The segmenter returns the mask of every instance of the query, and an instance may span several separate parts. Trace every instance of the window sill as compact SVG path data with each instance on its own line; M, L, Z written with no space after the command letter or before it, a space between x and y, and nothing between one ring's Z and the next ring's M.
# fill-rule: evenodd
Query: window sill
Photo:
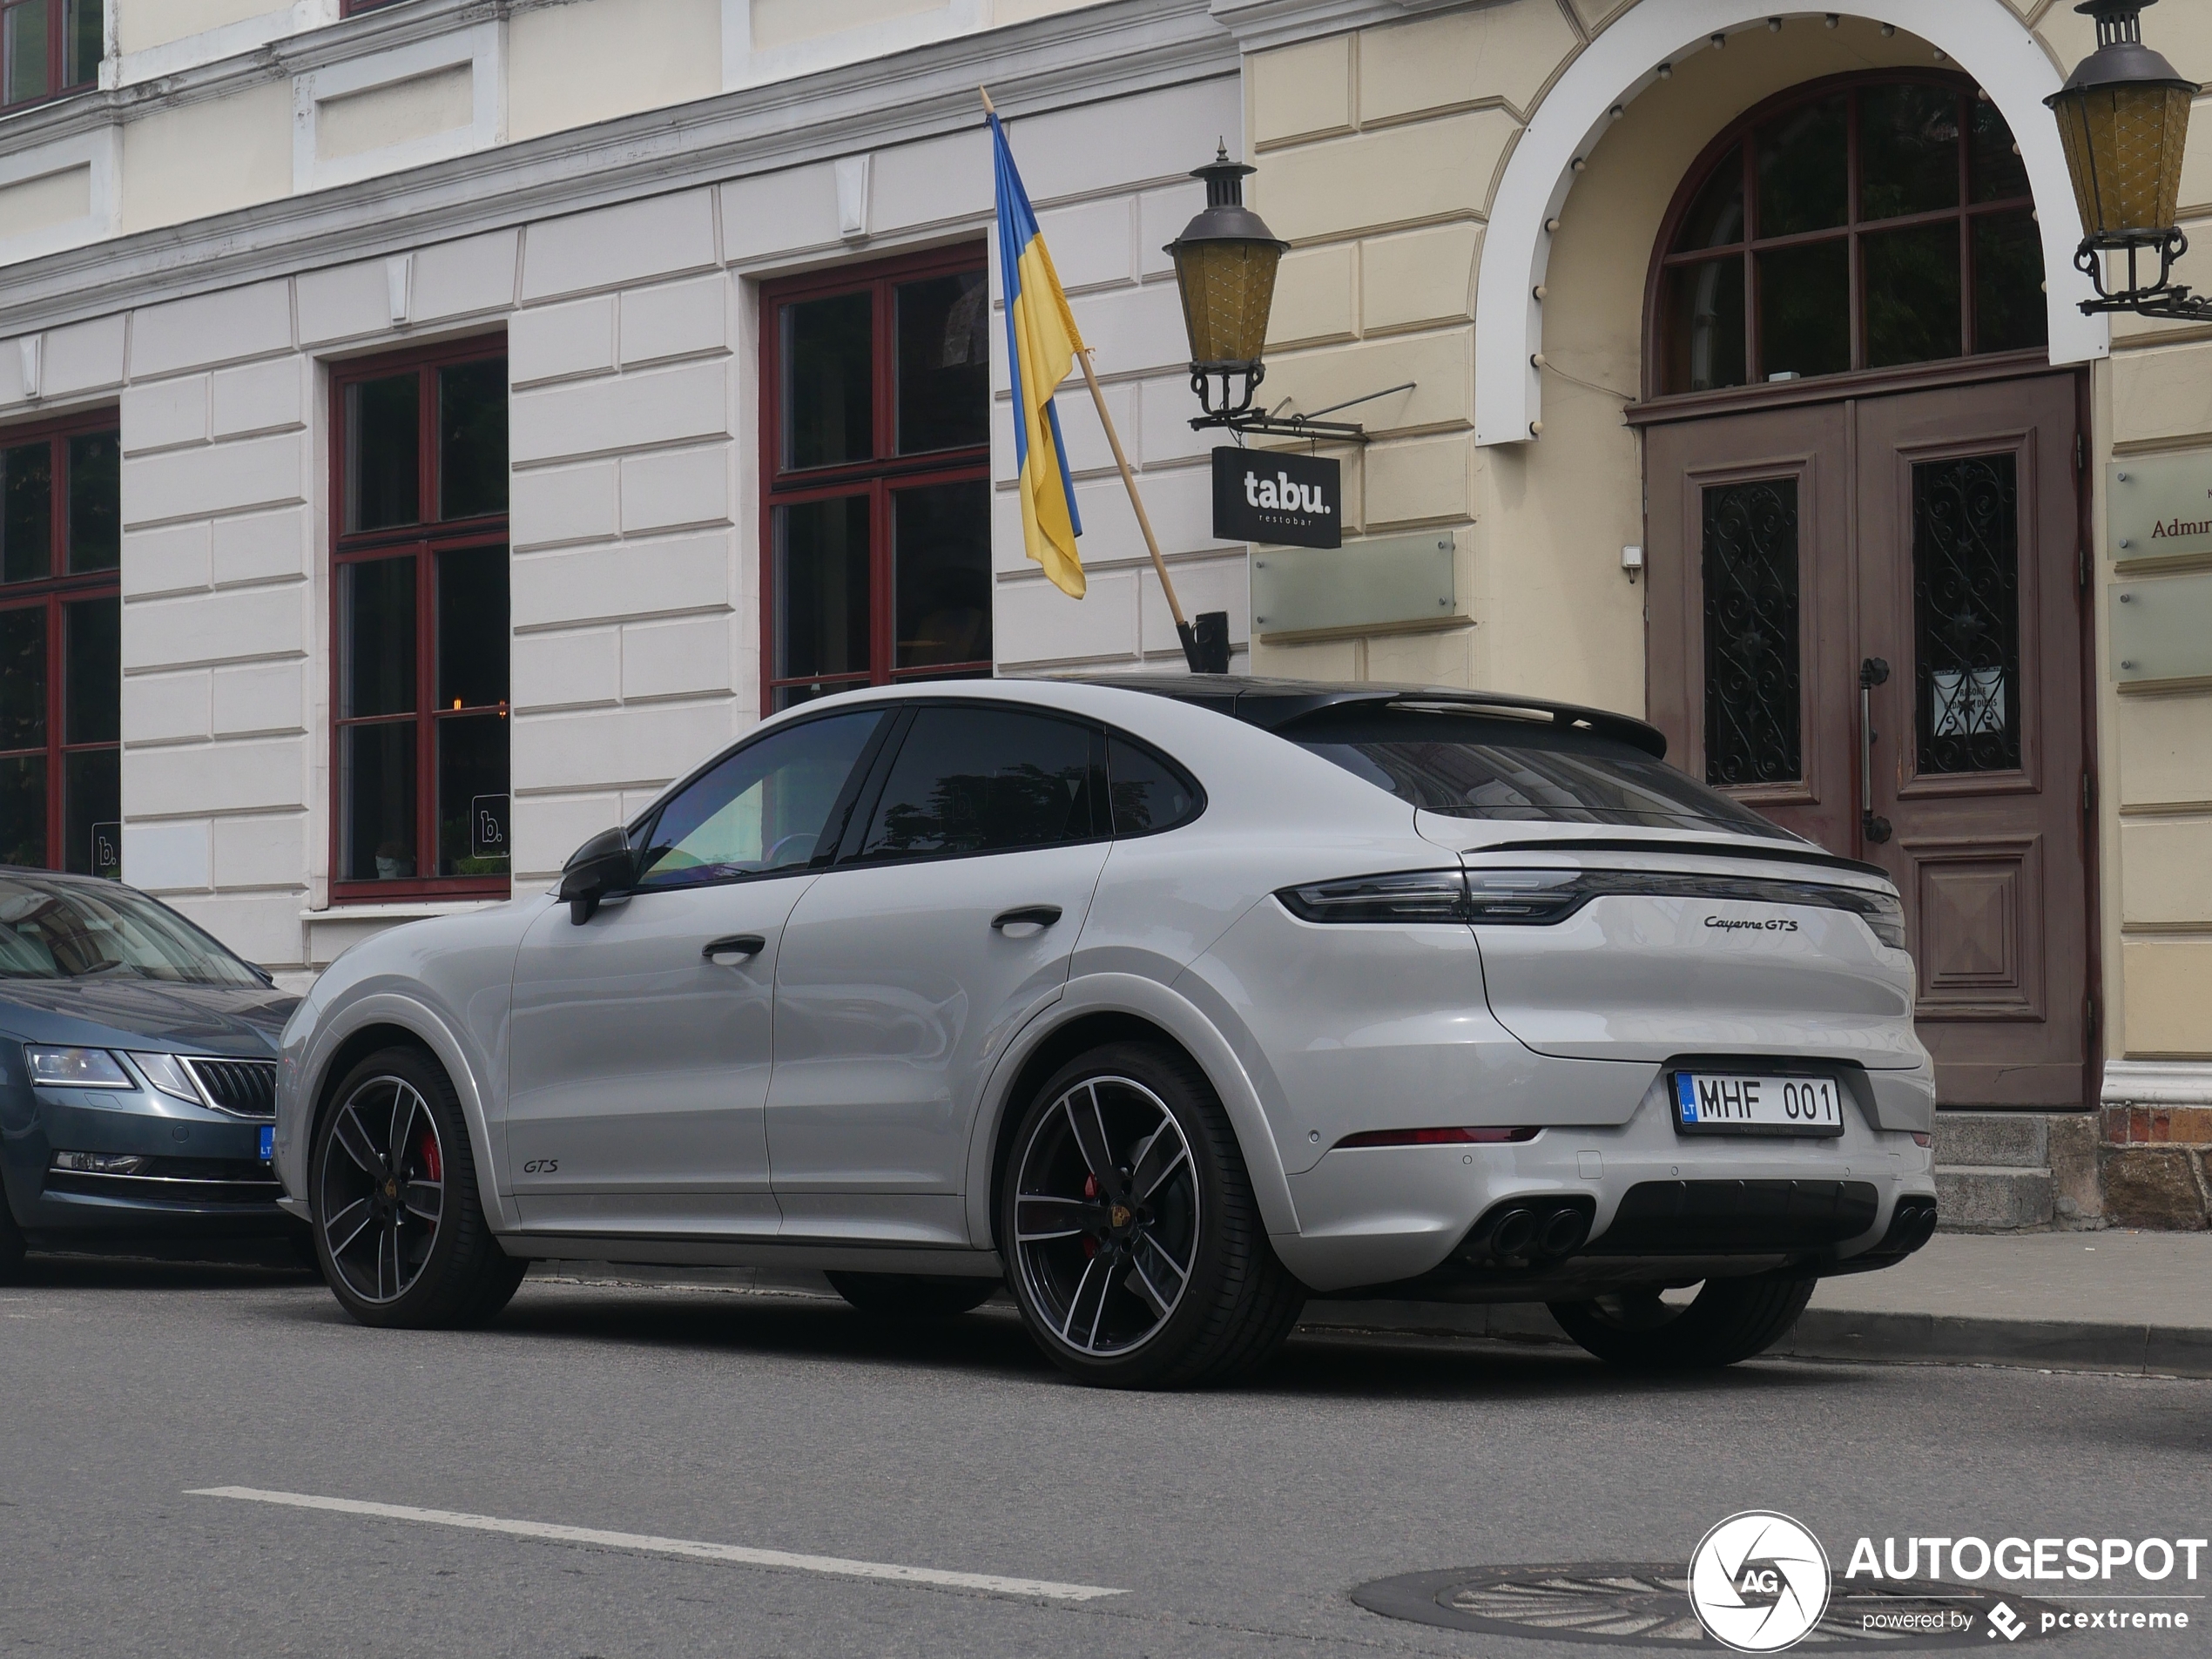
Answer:
M407 921L469 913L505 901L499 898L488 898L442 900L429 899L387 902L338 902L322 909L307 908L299 913L301 921Z

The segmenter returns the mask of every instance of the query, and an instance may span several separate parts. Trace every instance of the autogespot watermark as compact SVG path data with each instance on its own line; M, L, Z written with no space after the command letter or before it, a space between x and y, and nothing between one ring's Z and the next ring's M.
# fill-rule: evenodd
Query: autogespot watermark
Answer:
M2026 1635L2079 1632L2182 1632L2202 1624L2200 1578L2209 1545L2206 1538L2000 1537L1905 1536L1857 1539L1839 1584L1823 1544L1803 1523L1774 1511L1747 1511L1730 1516L1709 1531L1691 1556L1689 1595L1700 1624L1715 1641L1743 1653L1776 1653L1794 1646L1824 1626L1825 1637L1970 1639L1975 1635L2008 1645ZM2009 1592L2026 1610L2002 1599Z

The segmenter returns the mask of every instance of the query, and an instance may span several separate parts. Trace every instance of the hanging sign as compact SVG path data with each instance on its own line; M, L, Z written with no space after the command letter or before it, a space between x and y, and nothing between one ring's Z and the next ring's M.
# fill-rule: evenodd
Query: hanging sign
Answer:
M1228 447L1212 451L1214 535L1221 540L1328 549L1341 547L1342 507L1341 468L1336 460Z

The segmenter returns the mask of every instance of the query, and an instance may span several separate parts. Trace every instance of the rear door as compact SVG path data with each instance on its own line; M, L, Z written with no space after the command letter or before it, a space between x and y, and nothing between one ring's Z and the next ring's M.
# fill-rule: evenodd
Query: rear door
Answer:
M1009 1034L1060 993L1110 843L1103 800L1103 734L1088 725L1008 705L936 703L916 707L884 761L872 806L848 833L842 860L806 890L788 922L777 966L776 1063L769 1096L767 1138L786 1236L968 1245L962 1193L973 1123L984 1076Z
M822 834L886 715L870 709L782 727L734 752L672 798L644 836L639 890L577 924L565 907L550 909L526 934L516 967L508 1136L509 1177L527 1226L580 1231L773 1234L779 1217L771 1193L764 1117L771 1068L773 973L787 918L818 873Z

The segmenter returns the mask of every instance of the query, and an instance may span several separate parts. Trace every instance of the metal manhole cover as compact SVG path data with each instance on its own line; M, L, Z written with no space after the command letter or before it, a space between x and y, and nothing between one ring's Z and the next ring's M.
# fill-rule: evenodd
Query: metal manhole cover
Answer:
M1727 1650L1705 1634L1689 1604L1687 1569L1669 1564L1583 1563L1463 1568L1404 1575L1363 1584L1351 1593L1354 1602L1380 1615L1453 1629L1554 1642ZM1866 1644L1897 1649L1985 1644L2009 1628L2016 1636L2033 1639L2044 1604L1973 1587L1919 1581L1835 1588L1822 1621L1796 1645L1806 1648Z

